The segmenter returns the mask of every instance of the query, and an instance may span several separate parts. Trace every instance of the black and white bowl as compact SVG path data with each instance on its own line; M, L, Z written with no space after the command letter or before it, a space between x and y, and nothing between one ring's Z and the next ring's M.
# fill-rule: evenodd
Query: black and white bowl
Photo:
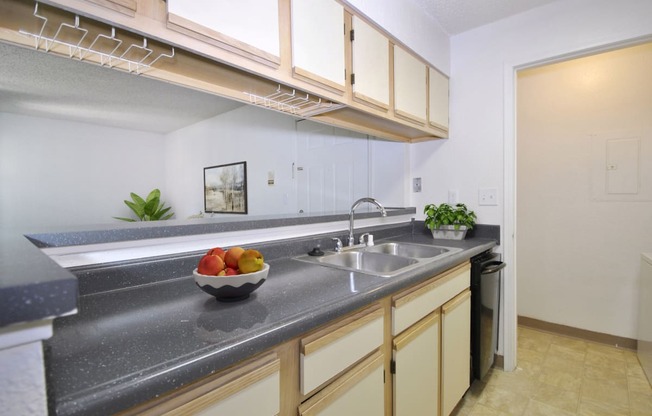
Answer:
M205 292L213 296L219 301L230 302L247 299L253 291L254 291L264 283L267 277L270 268L269 264L265 263L262 270L257 272L251 273L227 276L214 276L199 274L196 268L193 273L197 286Z

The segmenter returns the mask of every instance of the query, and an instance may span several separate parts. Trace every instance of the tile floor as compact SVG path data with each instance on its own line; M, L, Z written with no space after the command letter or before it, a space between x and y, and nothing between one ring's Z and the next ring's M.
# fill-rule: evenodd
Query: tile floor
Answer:
M513 373L492 368L483 381L475 381L460 404L453 413L454 416L511 415L537 416L541 415L634 416L652 415L652 389L645 376L634 351L623 349L552 334L520 326L518 330L518 368Z

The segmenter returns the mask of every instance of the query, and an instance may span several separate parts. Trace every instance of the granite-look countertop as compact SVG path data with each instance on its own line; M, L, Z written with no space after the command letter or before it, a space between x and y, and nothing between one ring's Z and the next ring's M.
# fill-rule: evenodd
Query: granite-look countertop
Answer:
M158 282L81 295L78 315L55 319L54 337L45 344L47 380L51 414L62 415L110 414L133 406L196 380L263 351L461 263L495 245L496 239L473 238L462 241L436 240L424 233L405 233L405 229L396 229L403 234L392 236L391 240L462 247L463 251L394 278L382 278L359 273L348 272L294 260L288 244L281 244L283 255L275 255L267 261L271 266L267 281L246 300L234 303L221 303L197 288L191 273L201 254L192 255L180 260L184 271L174 278ZM140 265L115 266L127 281ZM144 267L157 273L165 269L154 262ZM274 248L260 247L266 251L275 252ZM311 242L304 242L302 247L309 247ZM376 233L378 243L383 236Z
M77 308L78 293L77 278L68 271L62 268L44 254L25 236L17 232L0 229L0 328L10 325L50 318L72 312Z
M79 291L76 277L67 270L60 267L39 249L44 248L153 239L259 229L347 220L349 213L333 212L334 213L276 215L272 216L225 217L157 222L117 223L92 225L57 227L34 230L18 230L5 227L0 228L0 309L0 328L13 324L60 316L76 310ZM388 209L388 217L416 213L414 207ZM356 212L356 219L378 216L377 212Z

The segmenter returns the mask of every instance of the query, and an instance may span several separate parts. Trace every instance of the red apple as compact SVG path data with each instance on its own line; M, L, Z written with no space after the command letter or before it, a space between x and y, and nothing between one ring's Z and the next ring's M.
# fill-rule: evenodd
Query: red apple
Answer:
M219 256L215 255L204 255L200 260L197 269L198 273L205 275L210 275L217 276L220 271L224 270L225 264L223 260Z
M213 247L215 248L211 248L207 253L207 255L215 255L219 256L223 261L225 257L225 250L220 247Z
M238 262L242 254L245 250L241 247L235 246L237 247L232 247L227 250L225 254L224 261L226 264L226 266L234 269L238 269Z

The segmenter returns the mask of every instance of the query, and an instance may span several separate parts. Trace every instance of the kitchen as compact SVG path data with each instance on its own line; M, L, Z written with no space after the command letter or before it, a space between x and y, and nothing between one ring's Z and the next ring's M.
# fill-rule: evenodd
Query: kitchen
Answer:
M478 188L497 188L504 205L476 208L482 223L501 224L504 236L514 235L513 213L514 197L507 190L512 189L514 180L512 160L514 130L512 129L514 113L512 68L585 51L626 44L650 35L649 25L644 17L649 15L647 2L628 2L629 8L605 2L558 2L488 26L450 37L450 47L447 35L426 24L423 34L414 30L415 22L425 18L412 9L387 3L386 8L371 7L361 2L356 6L443 71L451 74L451 136L454 140L429 142L408 145L410 173L404 178L424 177L424 188L422 194L412 194L402 205L421 207L427 202L448 200L448 189L458 189L462 201L475 201ZM504 351L506 368L515 352L515 288L513 271L508 270L506 275L505 334ZM514 244L509 238L502 238L502 250L507 261L514 258ZM427 178L447 178L443 184L435 186L427 182ZM625 23L616 25L614 16L620 16ZM554 15L555 31L548 28ZM495 164L494 160L504 160L504 164ZM465 163L456 163L464 157ZM470 147L478 151L467 152Z

